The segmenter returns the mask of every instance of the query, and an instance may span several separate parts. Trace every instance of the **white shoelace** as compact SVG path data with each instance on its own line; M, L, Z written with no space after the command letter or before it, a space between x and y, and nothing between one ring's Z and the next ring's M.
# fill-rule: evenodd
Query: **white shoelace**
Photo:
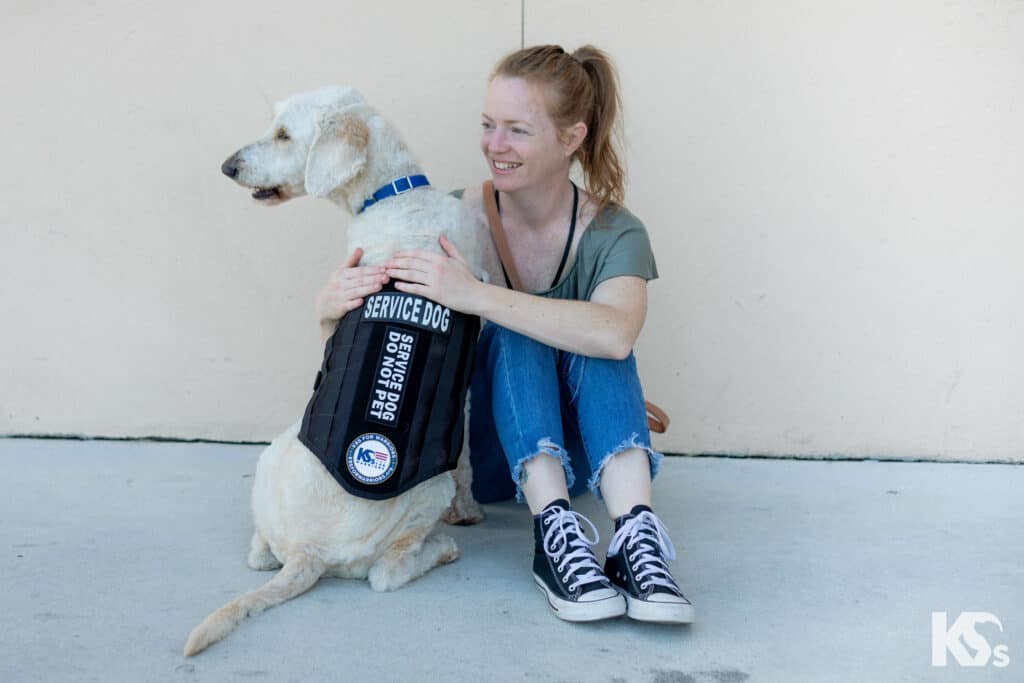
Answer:
M616 531L609 545L608 554L615 555L625 546L628 561L642 590L650 586L662 586L678 593L679 589L675 583L665 563L665 559L672 560L676 559L676 553L666 528L656 515L648 511L643 511L634 517L626 521L620 529Z
M560 507L553 507L544 512L543 522L549 525L543 540L545 553L554 561L558 563L558 572L562 575L562 583L568 583L571 577L574 581L568 585L568 590L574 594L578 587L592 583L603 583L607 581L591 549L599 540L598 531L591 521L579 513ZM581 529L579 521L587 522L593 532L593 539L588 538ZM574 533L577 537L571 541L567 534Z

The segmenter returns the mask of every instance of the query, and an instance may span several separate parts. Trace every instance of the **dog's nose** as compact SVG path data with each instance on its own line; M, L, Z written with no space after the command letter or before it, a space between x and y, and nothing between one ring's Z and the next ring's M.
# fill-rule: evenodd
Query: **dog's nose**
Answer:
M239 170L237 165L237 161L235 157L231 157L222 164L221 169L222 173L223 173L230 178L235 178L238 174Z

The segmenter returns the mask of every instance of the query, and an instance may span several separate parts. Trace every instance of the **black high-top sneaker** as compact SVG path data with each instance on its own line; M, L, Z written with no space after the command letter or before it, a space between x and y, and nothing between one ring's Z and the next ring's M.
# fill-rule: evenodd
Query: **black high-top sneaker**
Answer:
M534 517L535 551L533 566L534 579L538 587L545 595L556 616L566 621L591 621L621 616L626 613L626 603L604 575L591 547L598 542L597 530L587 518L569 509L568 501L560 499L551 503L538 515ZM581 520L592 528L594 536L593 540L587 538L580 528Z
M610 542L604 570L609 579L618 587L626 599L628 616L636 620L667 623L691 623L694 618L694 607L680 590L669 571L666 561L675 559L675 550L660 519L646 505L637 505L627 514L616 519L616 530Z

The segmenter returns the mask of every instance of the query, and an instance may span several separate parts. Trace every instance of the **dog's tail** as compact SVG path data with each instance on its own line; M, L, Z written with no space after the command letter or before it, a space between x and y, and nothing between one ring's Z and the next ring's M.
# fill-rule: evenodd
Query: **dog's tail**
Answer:
M316 554L306 551L292 555L276 575L264 585L243 595L212 613L190 633L184 648L184 656L195 655L226 636L244 619L295 597L312 587L325 572L325 564Z

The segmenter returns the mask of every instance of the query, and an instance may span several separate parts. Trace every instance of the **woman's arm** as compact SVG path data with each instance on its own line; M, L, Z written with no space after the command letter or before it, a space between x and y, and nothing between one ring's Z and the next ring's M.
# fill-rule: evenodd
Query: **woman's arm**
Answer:
M601 358L624 359L629 355L644 323L647 305L646 281L639 277L621 276L604 281L596 288L590 301L580 301L551 299L481 283L480 303L473 312L480 316L553 347L579 354Z
M357 265L363 254L362 248L356 248L343 264L336 270L316 298L314 306L321 328L322 344L326 342L334 332L343 316L363 304L364 297L381 290L388 280L382 266L367 266L361 267Z
M622 359L628 356L645 321L647 306L646 281L641 277L623 276L611 278L598 285L589 302L553 299L515 291L477 281L454 246L442 235L441 246L449 256L419 250L401 251L385 264L387 275L396 278L395 289L423 296L456 310L477 315L556 348L593 357Z

